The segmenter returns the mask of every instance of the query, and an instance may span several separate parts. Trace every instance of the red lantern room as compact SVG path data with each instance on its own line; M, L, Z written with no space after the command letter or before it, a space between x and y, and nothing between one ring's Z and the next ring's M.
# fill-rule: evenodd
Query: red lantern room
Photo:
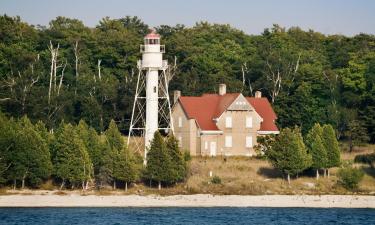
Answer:
M160 35L155 32L155 30L152 30L151 32L144 37L144 44L147 45L159 45L160 43Z

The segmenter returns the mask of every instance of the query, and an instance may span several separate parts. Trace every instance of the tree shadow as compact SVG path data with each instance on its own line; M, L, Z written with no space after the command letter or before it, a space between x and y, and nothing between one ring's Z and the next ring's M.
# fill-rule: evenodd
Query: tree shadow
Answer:
M260 167L257 172L257 174L264 176L268 178L282 178L283 176L283 174L279 170L275 168L265 167Z
M373 167L362 167L362 169L364 172L365 173L368 175L373 177L374 179L375 177L375 168Z

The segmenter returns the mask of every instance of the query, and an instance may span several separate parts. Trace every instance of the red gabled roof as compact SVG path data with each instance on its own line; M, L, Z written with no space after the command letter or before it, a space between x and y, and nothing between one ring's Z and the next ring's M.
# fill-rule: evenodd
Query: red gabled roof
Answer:
M232 102L236 99L239 94L235 93L236 94L228 94L221 96L217 94L205 94L199 97L181 96L179 99L184 110L188 117L189 118L194 118L197 122L199 126L202 130L219 130L215 123L213 119L221 115Z
M145 40L146 39L160 38L160 37L159 33L158 35L154 30L152 31L148 34L145 36Z
M202 130L219 130L215 123L213 119L219 117L231 104L241 93L230 93L225 95L211 94L205 94L199 97L183 96L180 97L179 100L183 109L187 115L188 119L194 118ZM246 98L256 111L263 119L260 130L263 131L279 131L273 121L277 118L267 98L256 98L248 97Z
M263 122L261 124L260 131L279 131L276 125L275 126L275 121L277 117L275 113L272 108L272 107L267 98L263 97L262 98L246 97L246 98L250 104L254 107L255 111L263 118Z

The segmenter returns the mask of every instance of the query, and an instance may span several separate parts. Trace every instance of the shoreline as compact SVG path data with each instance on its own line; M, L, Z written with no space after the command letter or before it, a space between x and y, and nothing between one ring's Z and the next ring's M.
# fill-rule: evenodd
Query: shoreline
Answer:
M156 195L91 195L69 194L65 195L43 194L33 194L29 195L15 194L9 195L0 195L0 207L296 207L319 208L375 208L375 196L353 195L260 195L256 195L252 196L248 195L213 195L207 194L162 196Z

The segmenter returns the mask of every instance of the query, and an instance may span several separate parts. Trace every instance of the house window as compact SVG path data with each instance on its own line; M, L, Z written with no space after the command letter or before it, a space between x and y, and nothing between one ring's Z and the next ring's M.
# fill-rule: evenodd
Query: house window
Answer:
M253 121L252 117L246 117L246 128L252 128L253 126Z
M226 121L225 119L226 123L225 121L226 126L225 124L226 128L232 128L232 117L226 117Z
M232 136L225 136L225 147L229 148L232 147Z
M204 149L207 150L208 148L208 142L206 140L204 144Z
M247 136L246 139L246 148L252 148L253 146L252 140L252 136Z
M178 127L180 127L181 129L182 125L182 117L179 117L178 120Z

